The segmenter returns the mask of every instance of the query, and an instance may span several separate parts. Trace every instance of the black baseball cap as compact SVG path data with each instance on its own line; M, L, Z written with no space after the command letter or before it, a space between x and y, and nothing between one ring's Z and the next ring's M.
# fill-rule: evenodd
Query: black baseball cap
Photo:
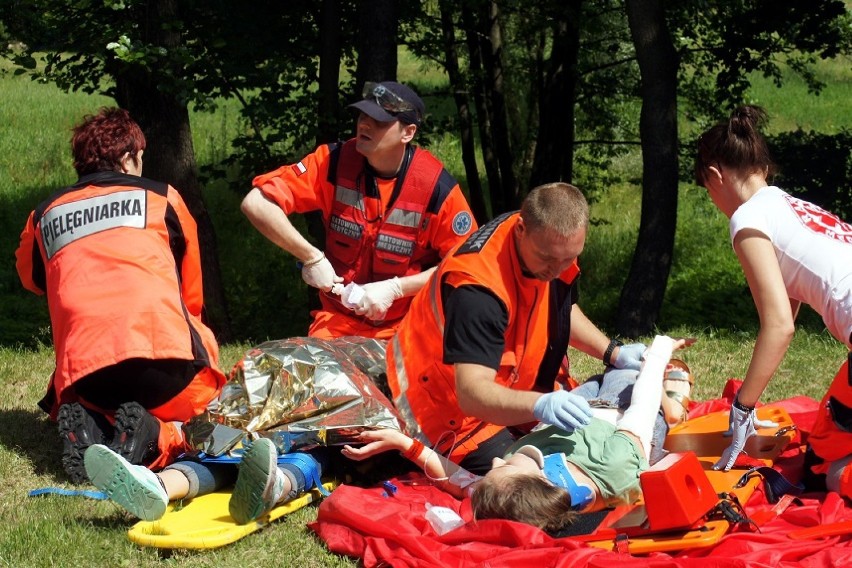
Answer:
M419 126L425 113L425 105L422 99L409 87L401 83L390 81L383 82L366 82L362 94L362 100L349 105L349 108L353 108L362 112L374 119L381 122L389 122L397 120L405 124L414 124Z

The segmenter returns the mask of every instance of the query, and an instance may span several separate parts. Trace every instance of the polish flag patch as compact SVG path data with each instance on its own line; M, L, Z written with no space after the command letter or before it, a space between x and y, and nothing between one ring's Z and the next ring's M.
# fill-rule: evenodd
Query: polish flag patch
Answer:
M298 162L298 163L291 166L292 169L296 175L296 176L300 176L305 173L306 173L307 169L302 162Z

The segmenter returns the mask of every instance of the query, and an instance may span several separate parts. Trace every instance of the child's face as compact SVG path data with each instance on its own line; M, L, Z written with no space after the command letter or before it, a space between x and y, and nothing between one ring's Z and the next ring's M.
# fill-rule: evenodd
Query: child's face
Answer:
M520 475L532 475L544 478L544 474L536 461L528 456L523 454L515 453L506 460L499 458L494 458L492 462L492 469L484 476L492 481L497 481L511 476Z

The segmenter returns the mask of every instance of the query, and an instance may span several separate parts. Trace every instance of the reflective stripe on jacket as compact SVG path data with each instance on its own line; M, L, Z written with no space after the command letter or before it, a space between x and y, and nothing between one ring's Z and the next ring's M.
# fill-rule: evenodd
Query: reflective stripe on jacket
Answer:
M439 257L436 250L422 246L418 238L429 220L430 206L436 204L435 193L448 193L456 184L445 171L441 163L428 152L408 146L388 208L373 219L368 218L365 198L379 199L378 190L365 158L356 149L353 139L333 149L331 161L336 167L329 167L329 174L335 186L334 197L327 226L325 253L338 274L346 282L367 283L419 273L438 263ZM394 302L384 320L397 320L407 312L410 299L404 298ZM340 298L333 294L324 294L325 298L337 304L340 310L347 311L340 303Z

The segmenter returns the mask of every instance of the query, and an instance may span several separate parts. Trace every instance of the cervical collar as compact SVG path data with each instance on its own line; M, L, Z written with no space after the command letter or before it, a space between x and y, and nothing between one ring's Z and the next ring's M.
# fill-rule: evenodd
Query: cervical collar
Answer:
M595 500L595 491L590 485L577 482L567 466L567 462L563 453L556 453L544 456L540 450L533 446L528 445L520 448L517 452L534 460L542 469L546 477L551 483L568 491L570 497L573 511L581 511L592 505Z

